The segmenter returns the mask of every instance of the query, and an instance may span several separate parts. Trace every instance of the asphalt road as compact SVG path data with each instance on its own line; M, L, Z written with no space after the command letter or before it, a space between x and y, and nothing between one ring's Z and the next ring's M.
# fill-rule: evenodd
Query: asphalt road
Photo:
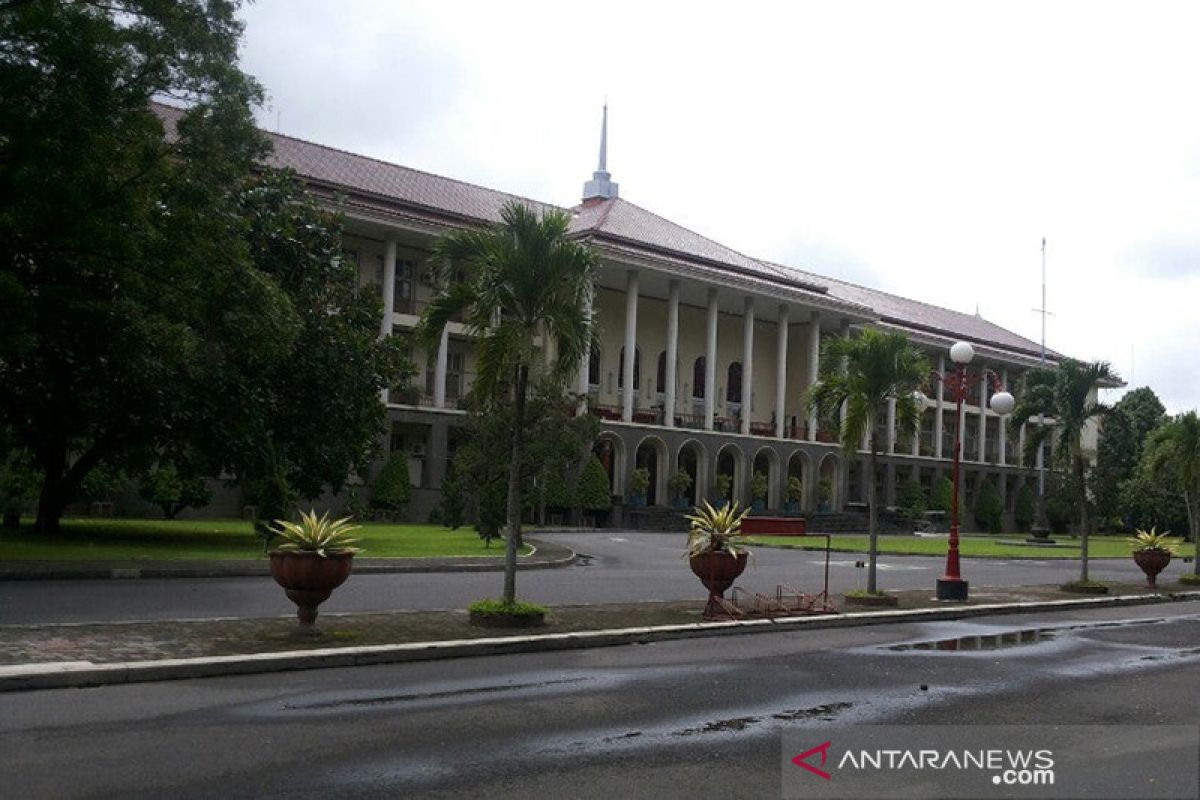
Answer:
M288 615L295 609L269 577L63 581L0 581L0 624ZM566 568L526 571L519 575L518 592L524 599L553 605L700 598L704 593L681 557L684 534L603 532L549 535L544 537L571 547L584 556L578 564ZM478 598L498 595L502 585L501 573L356 574L322 606L322 612L462 608ZM986 587L1061 583L1078 577L1078 562L1070 560L1044 561L964 559L963 572L976 596L986 595ZM772 591L777 584L789 584L810 592L820 587L823 570L822 553L760 548L738 584L760 591ZM880 560L879 587L896 589L932 587L944 569L944 559L885 555ZM831 592L845 592L865 584L865 571L854 567L855 554L831 554ZM1092 561L1092 574L1096 579L1133 582L1145 580L1130 559ZM1164 579L1186 569L1182 564L1172 564Z
M298 797L675 798L752 798L780 795L782 735L804 725L827 731L830 726L861 723L1196 724L1199 720L1200 602L1159 606L982 618L966 623L920 623L695 640L573 651L270 675L0 695L0 768L6 796L24 798L124 797ZM1051 627L1054 637L1010 649L949 652L889 649L893 644ZM1107 759L1126 759L1128 787L1132 791L1153 777L1136 741L1123 740ZM894 797L925 796L919 785L896 785Z

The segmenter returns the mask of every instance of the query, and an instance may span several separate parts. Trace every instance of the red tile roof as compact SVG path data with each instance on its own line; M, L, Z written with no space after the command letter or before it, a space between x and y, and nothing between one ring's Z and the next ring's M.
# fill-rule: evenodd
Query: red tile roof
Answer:
M620 198L589 202L568 211L573 214L572 231L624 249L735 272L752 281L785 286L811 293L827 302L873 312L885 322L917 331L964 338L1032 356L1040 352L1038 344L978 317L747 256ZM273 166L290 168L312 182L360 195L357 203L375 208L419 209L452 223L495 223L504 204L516 200L542 210L565 208L275 133L264 132L275 148L267 161ZM170 133L183 110L172 106L154 104ZM1060 355L1047 351L1053 359Z

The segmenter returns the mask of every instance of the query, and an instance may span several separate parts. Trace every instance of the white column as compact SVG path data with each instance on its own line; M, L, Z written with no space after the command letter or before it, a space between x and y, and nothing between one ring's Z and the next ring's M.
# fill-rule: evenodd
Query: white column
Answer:
M663 423L668 427L673 427L676 408L676 393L677 375L679 312L680 286L678 280L670 280L669 287L667 329L666 366L666 385L664 393L664 416Z
M847 413L847 404L843 401L839 413L839 431L844 430ZM842 319L841 324L841 333L844 339L851 339L851 332L849 320ZM841 368L842 372L846 371L848 365L847 360L843 357Z
M743 316L742 389L742 414L740 424L740 432L744 435L750 434L753 384L753 358L755 313L753 297L744 298Z
M1007 439L1007 428L1004 417L1000 417L998 421L998 463L1003 466L1007 463L1006 451ZM1001 372L1001 380L1004 390L1008 391L1008 373L1006 369Z
M639 280L637 270L627 270L625 334L625 353L623 373L623 398L622 419L626 422L632 422L635 398L633 380L636 355L636 338Z
M918 403L918 421L916 429L912 433L910 447L910 455L917 458L920 454L920 437L923 424L923 416L925 409L924 403ZM916 467L914 467L914 476L916 473Z
M435 362L434 391L434 407L439 408L444 408L446 403L446 392L448 349L448 324L442 330Z
M811 391L819 379L820 353L820 320L819 315L815 310L811 316L809 331L808 376L808 391ZM814 412L809 414L807 422L808 429L807 434L808 441L813 442L817 441L818 425L818 415Z
M718 291L713 287L708 289L707 298L708 302L705 374L705 430L714 430L714 414L716 402L716 367L718 322L719 318Z
M381 336L391 335L394 306L395 282L395 273L397 244L395 239L389 238L385 243L384 266L382 290L382 298L384 310L380 332Z
M944 394L944 384L940 378L945 375L945 355L939 355L937 370L939 378L936 388L935 424L934 433L934 457L940 460L943 456Z
M396 240L388 237L385 244L383 283L381 289L383 305L383 314L380 325L380 338L388 336L392 333L392 322L394 307L395 270L396 254ZM386 386L381 392L381 399L386 405L389 401L390 389Z
M887 427L887 452L893 455L896 451L897 432L896 429L896 402L895 398L889 398L887 405L886 425Z
M590 367L591 351L590 346L581 357L576 389L581 398L577 409L577 416L586 413L589 384L588 376ZM594 285L589 285L586 290L584 302L585 315L590 318L593 312L594 292Z
M790 311L789 306L780 303L778 317L777 359L776 372L775 413L775 436L783 439L784 433L786 410L786 377ZM781 469L780 474L784 473L787 469Z
M1019 465L1023 467L1026 466L1024 456L1026 440L1026 431L1027 427L1024 423L1019 429L1017 455Z
M978 461L986 463L986 435L988 402L987 398L988 382L986 368L981 368L979 395L978 443Z

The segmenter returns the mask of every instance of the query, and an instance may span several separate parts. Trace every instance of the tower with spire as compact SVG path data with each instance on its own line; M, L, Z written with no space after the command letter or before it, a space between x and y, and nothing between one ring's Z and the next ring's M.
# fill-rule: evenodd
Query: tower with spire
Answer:
M598 167L591 180L585 182L583 192L583 201L609 199L618 198L618 184L612 181L610 173L606 169L607 121L607 102L603 108L602 128L601 132Z

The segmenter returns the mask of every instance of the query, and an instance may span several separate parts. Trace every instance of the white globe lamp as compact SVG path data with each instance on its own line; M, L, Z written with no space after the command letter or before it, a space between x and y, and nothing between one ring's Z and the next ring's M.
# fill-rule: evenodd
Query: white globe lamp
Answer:
M950 354L951 360L957 364L968 364L974 359L974 351L972 346L966 342L961 341L954 344L950 349Z
M1001 391L993 395L990 401L990 408L997 414L1003 416L1010 414L1015 409L1015 400L1012 394L1006 391Z

